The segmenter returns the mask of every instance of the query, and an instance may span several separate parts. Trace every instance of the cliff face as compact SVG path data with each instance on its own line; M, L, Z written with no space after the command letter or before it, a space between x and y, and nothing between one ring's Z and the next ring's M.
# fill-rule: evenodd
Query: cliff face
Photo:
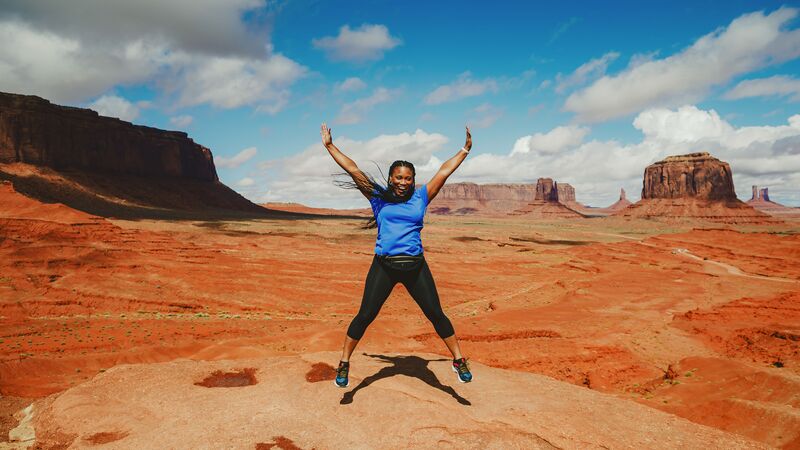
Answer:
M46 100L33 96L0 93L0 163L23 163L50 167L57 170L70 169L95 172L150 176L184 177L205 181L218 181L211 151L196 143L183 132L167 131L132 124L118 119L100 116L92 110L54 105Z
M769 216L738 200L735 194L730 166L704 152L668 157L647 167L644 173L642 199L629 207L617 211L615 215L634 217L663 217L673 219L699 219L727 223L766 223L775 221Z
M464 183L445 184L430 206L429 211L435 214L505 214L526 205L534 199L536 186L531 184L486 184Z
M642 195L642 199L655 199L694 198L713 201L735 201L736 199L730 166L726 163L713 157L707 152L667 157L662 161L650 165L645 169Z
M473 183L454 183L443 186L436 199L457 200L497 200L530 201L533 199L535 192L535 186L528 184L484 184L480 185Z

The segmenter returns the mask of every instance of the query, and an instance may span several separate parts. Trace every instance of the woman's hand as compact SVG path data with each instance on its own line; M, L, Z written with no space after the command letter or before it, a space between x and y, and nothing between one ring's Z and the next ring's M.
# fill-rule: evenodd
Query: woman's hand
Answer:
M322 141L324 145L326 148L331 145L332 145L332 142L331 129L327 127L325 123L322 123L321 128L321 133Z
M466 128L466 142L464 146L465 151L470 151L472 145L472 141L469 127L467 125Z

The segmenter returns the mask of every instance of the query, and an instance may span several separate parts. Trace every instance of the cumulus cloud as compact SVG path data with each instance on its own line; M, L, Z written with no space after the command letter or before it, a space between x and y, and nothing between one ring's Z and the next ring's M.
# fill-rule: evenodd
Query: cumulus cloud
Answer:
M555 92L560 94L571 88L585 84L589 80L605 75L608 65L614 61L619 57L619 53L615 52L609 52L599 58L592 59L578 67L574 72L567 76L563 76L560 72L556 77L556 81Z
M372 110L377 105L388 102L398 97L401 91L398 89L389 89L381 87L377 89L369 96L344 105L338 115L333 121L338 124L355 124L361 122L365 114Z
M193 117L189 115L181 115L175 116L169 119L171 125L180 128L185 128L189 126L193 121Z
M249 187L255 185L255 181L251 178L247 177L240 179L236 184L237 186L242 187Z
M219 157L215 157L215 163L216 167L233 169L237 168L249 160L256 155L257 151L256 147L249 147L244 149L231 158Z
M366 83L357 77L351 77L346 79L341 82L336 84L334 89L339 92L347 92L358 91L367 87Z
M579 121L598 122L623 116L655 106L675 106L696 101L704 96L711 87L720 85L739 75L796 58L800 55L800 29L787 29L788 24L797 16L798 10L794 8L781 8L767 15L761 12L743 15L731 22L728 26L701 37L689 47L678 53L662 59L639 60L617 75L602 77L587 88L569 95L563 109L576 113Z
M320 143L313 143L301 152L286 158L269 161L264 165L267 182L261 194L256 194L251 200L259 202L277 201L282 202L298 202L313 206L349 208L369 206L361 194L356 191L341 189L333 184L333 174L343 173ZM387 175L386 171L392 162L399 159L410 161L415 164L418 183L426 183L441 165L441 161L434 156L449 140L441 134L425 132L419 129L412 133L403 133L391 135L381 135L365 141L354 140L344 137L334 137L334 142L345 154L357 163L360 169L370 173L377 179L381 178L380 171ZM341 180L347 180L346 176Z
M0 83L0 90L39 95L57 102L79 102L107 91L115 86L151 83L167 95L174 96L179 107L206 103L223 108L251 106L274 113L286 104L291 84L306 74L307 68L273 51L265 31L248 29L241 16L263 4L251 0L239 0L228 2L180 0L172 2L104 2L89 0L77 0L69 2L19 1L9 0L0 15ZM123 16L126 20L108 20Z
M306 73L306 68L281 55L275 54L265 60L236 57L200 57L189 55L175 55L178 69L174 71L168 82L162 84L166 92L174 92L178 99L178 105L184 107L207 103L220 108L234 108L244 106L255 106L257 110L275 114L286 105L290 94L288 88L292 83Z
M589 139L589 128L572 125L557 127L547 132L520 137L506 154L472 153L449 179L449 183L465 181L480 183L534 183L538 177L549 177L575 186L578 201L594 206L607 206L617 200L620 188L625 188L631 201L637 200L642 188L642 176L647 166L668 156L705 151L730 164L738 192L743 199L749 198L749 187L753 184L769 188L773 197L786 204L800 206L800 114L791 116L783 126L734 127L712 110L705 111L690 105L674 109L652 109L639 114L632 125L643 133L640 141L628 144L618 142ZM248 195L253 201L295 201L314 206L347 208L367 206L359 192L343 190L332 185L332 174L342 172L320 144L312 144L299 154L265 162L261 167L266 182L263 190ZM336 138L335 143L362 168L379 176L373 160L384 172L395 159L404 159L416 163L418 183L426 183L442 164L436 154L449 142L445 136L418 130L414 133L382 135L366 141Z
M490 78L482 80L473 80L470 72L464 72L453 82L449 84L440 86L435 89L425 97L424 102L429 105L435 105L453 101L468 97L481 95L487 92L497 92L498 88L498 84L497 80Z
M468 123L474 128L478 129L481 128L487 128L491 126L503 116L503 110L488 103L484 103L475 108L471 112L471 116Z
M128 122L135 120L139 114L139 109L129 101L116 95L104 95L88 105L89 108L96 111L102 116L115 117Z
M786 125L736 128L724 120L714 110L705 111L692 106L685 106L675 109L655 109L644 111L633 120L634 127L642 132L643 138L638 143L624 144L614 141L585 140L589 129L570 126L557 127L548 132L519 138L508 155L484 153L469 157L452 177L453 181L494 182L534 182L539 177L548 177L575 185L578 200L594 206L604 206L615 202L620 188L625 188L632 200L636 200L642 188L642 176L646 166L671 155L705 151L730 164L733 171L735 185L742 199L749 199L749 185L768 186L774 197L788 204L800 205L800 115L791 116Z
M533 152L543 154L549 154L556 153L566 148L575 146L581 143L590 130L589 128L571 125L569 126L560 126L553 129L546 133L538 133L518 139L513 148L511 154L526 153Z
M753 97L772 96L789 97L791 101L795 102L800 101L800 80L792 77L779 75L771 77L747 80L742 81L724 95L725 99L739 99Z
M334 37L330 36L312 40L313 46L326 52L327 57L334 61L341 61L362 62L382 59L384 53L401 44L400 40L390 35L387 27L383 25L375 25L365 24L356 29L351 29L347 24L341 27L338 35Z

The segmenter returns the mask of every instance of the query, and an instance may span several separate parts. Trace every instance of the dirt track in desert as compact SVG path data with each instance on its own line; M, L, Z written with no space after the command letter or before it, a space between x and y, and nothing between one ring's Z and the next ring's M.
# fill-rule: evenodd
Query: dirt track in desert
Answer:
M434 275L445 310L453 322L467 356L486 365L536 373L614 395L775 446L800 447L800 265L800 222L759 226L728 226L606 218L552 221L513 218L428 216L423 234L426 257ZM119 363L167 361L178 358L210 360L298 354L339 349L348 323L357 309L373 252L374 230L359 229L365 220L321 217L307 220L129 221L97 218L56 205L43 205L4 191L8 206L0 219L0 372L4 431L11 422L8 416L32 399L63 391ZM448 353L404 288L398 285L352 358L357 372L360 352Z

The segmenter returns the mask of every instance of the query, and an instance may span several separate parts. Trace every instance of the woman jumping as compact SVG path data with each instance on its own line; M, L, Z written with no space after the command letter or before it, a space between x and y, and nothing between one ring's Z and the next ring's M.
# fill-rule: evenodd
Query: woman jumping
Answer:
M446 161L428 183L417 188L415 184L415 168L410 162L399 160L392 163L389 169L388 184L385 188L359 169L356 164L333 144L330 130L324 122L321 127L322 142L337 164L353 178L353 184L370 202L373 213L373 220L378 230L374 257L366 279L364 292L359 311L348 327L335 381L336 385L343 388L349 386L349 360L351 355L366 329L377 316L382 306L397 283L402 283L433 325L453 356L453 368L461 382L469 382L473 379L466 360L462 355L452 324L442 310L432 274L424 258L420 235L426 208L438 193L447 179L459 166L466 157L472 146L470 130L466 127L466 143L453 157Z

